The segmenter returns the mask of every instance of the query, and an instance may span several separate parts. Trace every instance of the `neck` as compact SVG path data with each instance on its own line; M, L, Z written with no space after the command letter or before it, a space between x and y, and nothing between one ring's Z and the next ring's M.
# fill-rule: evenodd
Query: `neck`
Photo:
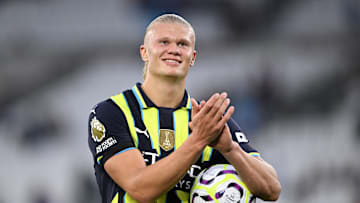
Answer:
M143 84L142 83L142 88L145 93L156 106L161 107L174 108L178 107L182 100L184 95L185 89L185 79L181 80L182 81L167 80L163 80L150 77L146 77L146 78Z

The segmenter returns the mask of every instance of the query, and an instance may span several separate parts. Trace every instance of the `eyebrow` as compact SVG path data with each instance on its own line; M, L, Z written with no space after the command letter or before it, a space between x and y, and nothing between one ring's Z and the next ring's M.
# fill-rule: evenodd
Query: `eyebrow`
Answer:
M177 42L183 42L187 44L191 44L191 40L189 40L185 38L179 38L181 39L177 40ZM170 40L172 39L166 36L163 37L161 37L156 40L159 41L166 40Z

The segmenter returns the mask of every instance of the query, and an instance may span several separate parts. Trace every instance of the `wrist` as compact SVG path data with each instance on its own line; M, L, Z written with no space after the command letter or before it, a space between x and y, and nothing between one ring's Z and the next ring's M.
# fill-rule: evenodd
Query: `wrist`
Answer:
M225 155L224 156L228 155L234 151L237 147L239 147L238 143L234 142L233 140L230 145L229 146L229 147L222 149L224 150L219 150L221 154Z
M191 142L191 147L194 149L199 152L202 152L207 145L206 141L199 139L197 139L197 137L196 133L193 132L189 137L187 140L187 141Z

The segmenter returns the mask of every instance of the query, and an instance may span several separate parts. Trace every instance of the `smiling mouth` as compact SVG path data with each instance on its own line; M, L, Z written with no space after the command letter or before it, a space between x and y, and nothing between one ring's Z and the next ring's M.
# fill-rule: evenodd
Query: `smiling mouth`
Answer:
M162 60L168 63L175 64L181 64L182 62L177 60L171 59L166 59Z

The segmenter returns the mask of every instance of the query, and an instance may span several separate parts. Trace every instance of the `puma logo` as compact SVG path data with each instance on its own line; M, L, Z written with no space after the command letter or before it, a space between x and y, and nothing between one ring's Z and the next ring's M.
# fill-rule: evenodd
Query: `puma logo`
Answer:
M148 133L147 129L143 130L138 129L140 128L134 127L136 132L138 133L142 133L143 134L148 138L150 138L149 134Z

